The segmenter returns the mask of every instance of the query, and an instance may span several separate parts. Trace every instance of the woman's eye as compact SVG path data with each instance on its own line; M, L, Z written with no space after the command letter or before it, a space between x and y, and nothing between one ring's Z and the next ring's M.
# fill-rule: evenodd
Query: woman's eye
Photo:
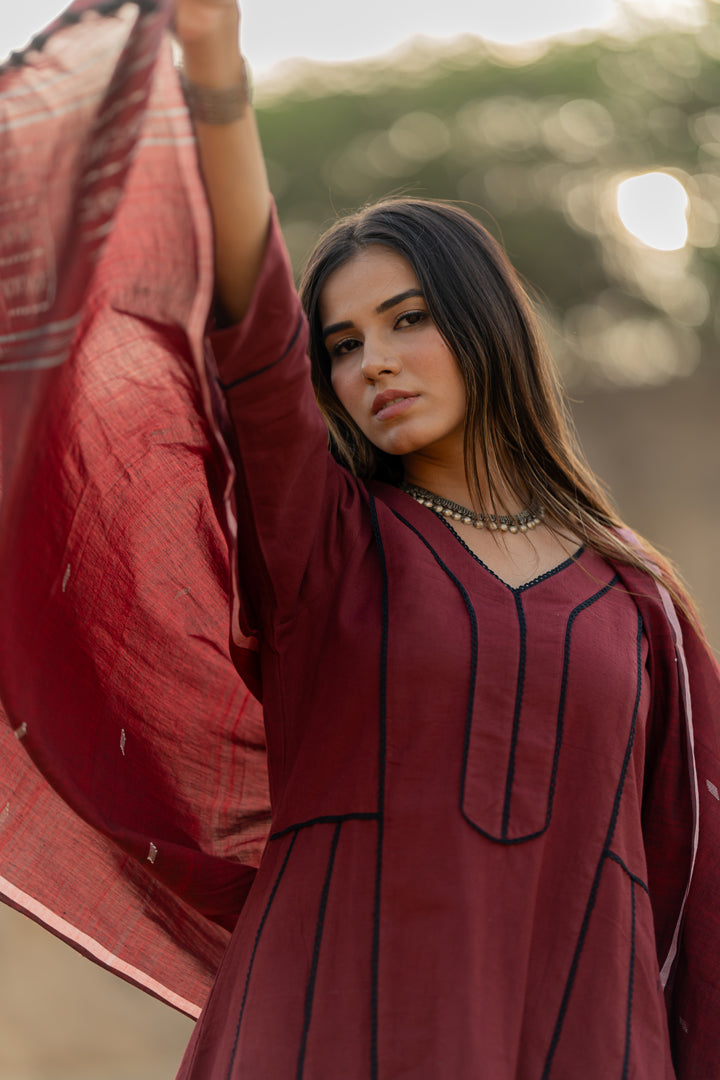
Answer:
M416 311L406 312L399 316L395 324L396 328L404 324L412 326L416 325L428 319L430 314L427 311L420 310Z
M344 339L334 344L330 350L330 354L332 358L339 357L346 355L358 348L360 344L357 339Z

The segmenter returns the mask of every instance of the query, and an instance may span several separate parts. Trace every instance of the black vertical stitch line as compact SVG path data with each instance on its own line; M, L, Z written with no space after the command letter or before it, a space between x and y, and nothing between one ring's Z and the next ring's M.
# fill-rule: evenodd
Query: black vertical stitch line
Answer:
M521 593L513 591L519 627L520 637L518 669L511 741L508 764L501 830L502 841L507 839L510 817L512 790L514 779L516 757L522 708L526 669L527 628Z
M558 574L573 564L576 563L585 550L584 546L578 547L566 560L547 571L518 586L511 586L486 564L468 545L462 537L453 527L447 519L438 514L438 519L466 552L494 578L502 585L513 593L517 593L526 591Z
M506 833L500 839L482 829L466 815L463 808L474 698L477 675L478 644L477 619L471 600L462 583L447 566L426 538L398 512L393 510L393 514L423 542L441 568L457 587L464 601L471 625L471 683L466 720L460 802L462 815L474 829L490 839L510 845L537 838L548 828L551 819L562 738L565 699L567 691L572 626L577 616L612 590L619 580L617 573L609 583L574 609L569 616L564 648L564 661L558 722L552 770L549 784L548 807L544 828L532 834L514 839L508 839ZM563 564L534 581L516 589L506 586L516 597L516 603L520 602L520 596L529 586L554 575L557 571L571 564L578 556L573 556ZM440 517L441 522L456 536L450 525ZM469 553L480 562L472 551L468 548ZM524 626L524 608L522 618ZM523 681L524 677L524 663L523 659Z
M609 856L634 743L642 686L642 639L643 623L639 610L637 614L638 624L636 643L636 694L629 734L606 837L592 884L588 901L580 929L560 1007L541 1078L541 1080L548 1080L562 1029L591 917L596 902L604 864Z
M378 788L377 805L378 829L371 957L371 1029L370 1066L371 1080L378 1080L379 1070L378 1035L379 1001L380 910L381 906L384 828L386 756L387 732L387 673L389 626L389 586L386 557L378 519L375 498L369 493L369 502L372 530L380 561L382 585L381 604L381 641L379 665L378 744Z
M637 875L633 873L617 853L610 851L607 852L607 857L618 864L632 881L649 895L649 889L647 884Z
M289 342L283 351L279 356L262 367L250 373L244 374L228 383L224 383L218 378L216 378L217 383L224 392L228 392L248 381L267 372L280 363L288 356L296 343L304 326L304 316L301 314L293 334Z
M376 821L378 815L374 812L360 812L330 815L323 815L303 821L294 823L281 830L270 834L269 841L275 841L293 832L324 824L334 824L347 821Z
M470 675L468 698L466 709L461 782L460 787L460 810L468 824L484 835L488 835L466 816L464 809L464 802L466 777L477 676L478 654L479 649L477 617L468 593L463 584L444 562L426 538L408 521L398 511L392 510L394 516L419 538L429 551L437 563L458 589L468 614L471 635Z
M311 968L308 978L304 1010L304 1020L296 1076L297 1080L303 1080L305 1060L308 1036L311 1022L316 980L328 898L336 853L342 826L342 822L338 822L334 830L323 889L321 895L318 913Z
M554 754L548 793L548 800L545 829L549 826L552 815L561 747L564 728L565 709L569 677L569 670L572 635L575 621L578 616L610 592L619 581L619 577L616 573L609 583L603 588L573 609L568 618L565 635L563 665L556 731L556 737Z
M628 1080L630 1059L632 1024L632 1010L634 987L635 948L636 926L636 914L635 881L631 878L630 882L631 890L631 942L629 966L625 1047L621 1080Z
M252 971L261 935L280 884L287 866L292 851L299 833L295 832L292 837L274 885L269 897L258 927L247 971L244 990L237 1023L235 1036L225 1080L231 1080L231 1076L237 1051L242 1023L247 999Z

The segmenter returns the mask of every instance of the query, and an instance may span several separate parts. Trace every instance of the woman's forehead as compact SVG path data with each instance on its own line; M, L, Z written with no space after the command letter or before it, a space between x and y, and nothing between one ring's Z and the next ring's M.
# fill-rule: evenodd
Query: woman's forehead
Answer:
M380 244L374 244L363 248L331 273L323 286L320 297L320 312L323 323L349 318L352 311L374 310L386 300L403 292L419 287L418 279L410 263L403 255L391 248Z

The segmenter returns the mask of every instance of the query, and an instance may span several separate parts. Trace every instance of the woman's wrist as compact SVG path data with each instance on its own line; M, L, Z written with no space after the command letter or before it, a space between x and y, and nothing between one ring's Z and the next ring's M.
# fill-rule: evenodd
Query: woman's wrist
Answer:
M188 110L195 123L214 125L226 125L243 117L250 106L252 99L251 88L246 64L241 57L241 75L230 83L216 86L191 81L185 69L181 73L181 82Z
M210 42L183 48L182 68L188 81L203 87L222 89L242 84L245 79L245 65L238 43L230 45L226 42L219 47L212 47Z

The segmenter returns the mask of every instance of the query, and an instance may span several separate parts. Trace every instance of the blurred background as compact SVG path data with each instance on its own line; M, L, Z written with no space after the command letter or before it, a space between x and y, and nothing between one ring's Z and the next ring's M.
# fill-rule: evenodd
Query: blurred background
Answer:
M715 0L643 0L643 4L608 0L510 0L448 0L399 12L379 0L348 6L314 0L312 8L285 0L247 0L243 43L255 71L257 108L274 190L294 263L299 270L317 235L338 214L383 196L399 193L458 200L501 239L536 300L549 341L566 382L581 443L629 523L675 560L699 604L712 644L720 650L720 420L720 309L720 4ZM190 1022L96 968L11 910L0 910L0 1080L171 1080L192 1027ZM2 17L0 56L19 46L64 6L56 0L35 0Z

